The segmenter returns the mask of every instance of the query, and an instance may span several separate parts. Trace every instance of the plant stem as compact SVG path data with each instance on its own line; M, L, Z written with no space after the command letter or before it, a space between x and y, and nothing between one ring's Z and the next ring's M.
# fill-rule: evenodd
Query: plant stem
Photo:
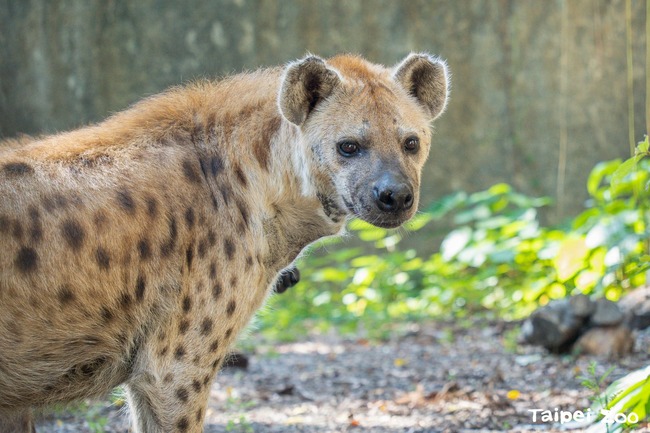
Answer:
M634 104L633 81L634 77L633 72L633 57L632 34L632 11L631 0L626 0L626 47L627 69L627 88L628 110L628 127L630 151L631 158L634 156L635 148L634 113Z
M646 134L650 134L650 0L646 0L646 66L645 64L646 72L646 115Z

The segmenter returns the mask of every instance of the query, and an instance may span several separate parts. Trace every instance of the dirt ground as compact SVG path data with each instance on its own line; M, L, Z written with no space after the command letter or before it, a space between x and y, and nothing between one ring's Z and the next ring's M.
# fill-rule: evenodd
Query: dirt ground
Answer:
M563 430L551 423L533 422L531 409L554 410L586 409L595 393L582 384L581 376L587 375L591 363L596 361L596 376L600 376L614 366L607 383L649 363L650 332L637 333L635 354L616 362L584 356L558 356L547 354L543 349L516 346L517 325L498 323L477 323L469 327L460 327L450 322L413 326L390 341L379 343L365 340L318 336L299 342L272 345L258 337L249 337L245 346L251 347L249 369L225 368L213 384L205 426L206 433L331 433L354 432L382 433L477 432L558 432ZM128 417L120 400L115 404L92 404L82 410L63 411L42 415L36 430L41 433L93 432L128 433Z

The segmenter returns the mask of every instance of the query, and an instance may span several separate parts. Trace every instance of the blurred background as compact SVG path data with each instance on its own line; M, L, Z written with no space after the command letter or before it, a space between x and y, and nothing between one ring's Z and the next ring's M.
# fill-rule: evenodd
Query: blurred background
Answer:
M624 0L525 1L503 0L413 1L193 0L182 2L160 0L118 1L0 0L0 137L63 131L102 119L145 96L198 77L218 77L235 72L285 63L311 52L325 57L344 52L358 53L375 62L393 66L410 51L428 51L447 59L453 75L452 97L447 113L439 120L423 188L423 205L455 190L475 191L503 181L529 195L554 197L554 203L542 214L551 223L579 213L588 194L584 182L596 161L629 155L629 141L640 141L646 129L646 1L631 1L628 20Z

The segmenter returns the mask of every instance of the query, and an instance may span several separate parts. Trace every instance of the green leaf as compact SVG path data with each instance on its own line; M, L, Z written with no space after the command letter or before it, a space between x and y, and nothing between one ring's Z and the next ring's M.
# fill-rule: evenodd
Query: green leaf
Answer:
M443 241L440 250L444 260L450 260L461 252L470 242L472 235L472 230L468 227L462 227L451 232Z
M572 237L574 238L569 238L562 242L558 255L554 258L553 263L556 269L559 282L565 282L574 276L585 267L585 258L587 257L589 250L583 237Z
M643 154L648 154L650 147L650 140L648 135L646 135L644 141L638 143L636 150L636 155Z
M634 157L627 160L620 164L618 168L614 171L612 175L610 184L613 191L614 195L618 195L618 191L621 189L624 182L627 177L637 169L637 163L644 155L638 155Z
M604 181L605 177L613 173L620 164L621 161L617 159L617 160L601 162L596 165L592 170L589 176L587 183L587 188L590 195L597 198L600 185Z

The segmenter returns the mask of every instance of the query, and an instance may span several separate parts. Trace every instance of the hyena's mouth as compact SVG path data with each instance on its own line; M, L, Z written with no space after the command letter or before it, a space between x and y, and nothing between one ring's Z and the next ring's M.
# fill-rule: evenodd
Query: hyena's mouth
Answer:
M343 200L348 211L354 216L374 226L387 229L397 228L409 220L412 212L404 212L394 213L384 212L372 205L364 202L362 198L359 199L356 204L344 198Z

